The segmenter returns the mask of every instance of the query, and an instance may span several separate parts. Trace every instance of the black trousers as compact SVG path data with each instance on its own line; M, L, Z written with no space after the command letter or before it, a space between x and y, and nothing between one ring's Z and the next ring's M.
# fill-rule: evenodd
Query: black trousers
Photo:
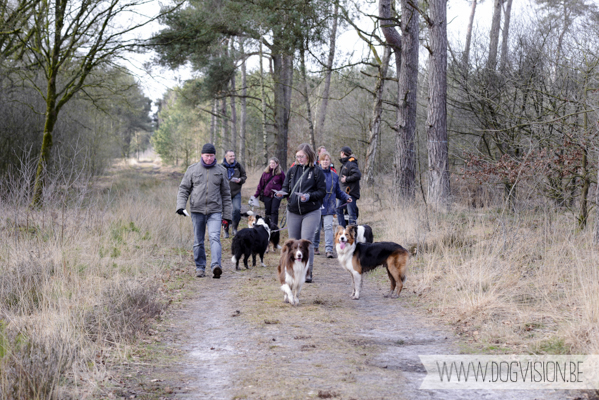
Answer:
M281 199L274 197L264 197L263 199L265 207L265 215L270 217L272 221L274 221L278 226L279 222L278 215L279 208L281 201Z

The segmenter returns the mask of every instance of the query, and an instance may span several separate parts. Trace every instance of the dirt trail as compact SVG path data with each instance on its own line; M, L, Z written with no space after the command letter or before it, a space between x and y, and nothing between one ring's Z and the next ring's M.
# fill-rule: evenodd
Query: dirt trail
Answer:
M426 373L418 358L418 354L460 354L450 331L437 328L407 304L414 299L406 289L399 299L385 299L382 295L388 289L384 270L366 277L361 300L350 300L350 276L338 266L337 260L315 255L314 283L305 285L297 308L282 302L283 295L273 276L279 256L269 255L266 268L258 267L236 272L228 259L221 279L203 278L194 282L195 296L183 307L174 312L169 346L183 353L179 363L152 372L154 377L162 377L162 388L166 387L167 398L184 399L293 399L320 398L363 399L558 399L574 397L563 392L503 391L422 391L419 387Z

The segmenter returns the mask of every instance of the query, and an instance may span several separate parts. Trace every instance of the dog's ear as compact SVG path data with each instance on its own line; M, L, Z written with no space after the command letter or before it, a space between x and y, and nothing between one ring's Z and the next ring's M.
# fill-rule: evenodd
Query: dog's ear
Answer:
M289 239L284 243L283 248L283 250L287 250L291 249L292 246L295 241L294 239Z
M313 243L309 240L305 239L301 239L300 242L303 246L304 244L308 246Z
M335 233L336 235L338 234L344 230L343 226L339 225L338 224L337 229Z
M348 230L352 236L352 237L356 238L357 236L357 226L355 225L349 225L348 228Z

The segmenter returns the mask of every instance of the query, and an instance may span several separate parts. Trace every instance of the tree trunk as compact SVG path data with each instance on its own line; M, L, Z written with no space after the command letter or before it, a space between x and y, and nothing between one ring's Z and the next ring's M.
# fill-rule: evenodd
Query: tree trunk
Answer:
M217 119L216 115L218 111L218 104L217 106L218 100L216 99L213 100L212 109L211 119L210 134L210 143L215 144L216 137L217 123Z
M502 43L500 59L500 70L501 72L505 71L506 65L507 67L508 53L509 29L511 13L512 4L512 0L507 0L504 16L503 32L502 37Z
M280 159L281 165L287 167L287 156L288 126L290 113L293 73L293 54L286 54L282 52L273 52L272 56L274 76L274 95L275 125L277 133L276 142L276 156Z
M467 74L469 66L469 56L471 44L472 31L476 8L477 4L477 0L472 0L471 12L470 15L466 33L466 39L464 51L462 58L462 62L464 71L464 74Z
M247 111L246 107L247 85L246 58L244 48L244 42L242 37L240 40L240 49L243 60L241 67L241 80L242 91L240 101L241 110L240 133L240 159L243 164L247 166L246 155L246 133Z
M306 105L307 113L307 118L309 129L310 142L314 150L316 151L316 147L314 129L311 112L311 107L309 97L308 85L307 80L306 74L305 57L305 49L308 45L308 41L306 39L306 46L301 48L300 53L301 63L300 68L302 76L303 89L303 93Z
M229 120L227 114L227 102L226 97L223 92L223 96L221 102L222 136L222 150L230 148L229 124Z
M57 99L56 86L56 75L51 75L48 80L46 96L46 107L44 127L44 131L41 149L36 171L33 195L31 206L40 206L42 203L42 196L49 163L51 160L51 151L53 144L53 131L58 115L56 108ZM49 70L54 72L54 69Z
M263 147L263 155L264 165L268 165L268 145L267 140L266 117L266 99L264 79L263 62L263 42L261 39L259 48L260 62L260 75L261 95L262 117L262 125Z
M396 147L394 158L396 187L395 196L397 201L413 202L415 198L415 156L414 141L416 129L418 70L419 40L419 14L408 0L401 0L402 10L402 58L401 63L402 67L398 77L399 88L397 122Z
M336 36L338 21L338 10L339 6L337 1L334 5L334 16L329 45L329 53L326 67L324 87L318 113L316 128L316 139L319 143L323 143L324 127L326 112L328 105L332 72L334 61L336 41Z
M447 113L446 107L447 87L447 39L446 12L447 0L430 0L430 7L430 40L428 113L426 122L428 145L428 163L429 167L428 180L428 202L435 208L441 211L448 210L450 202L450 187L448 158Z
M381 121L384 87L390 58L391 50L390 46L385 46L385 48L382 63L379 67L379 72L375 88L372 119L370 125L370 132L368 141L369 145L366 156L365 169L366 180L367 184L372 185L374 182L374 172L377 153L382 119Z
M230 149L237 153L237 114L236 103L237 99L236 94L236 83L235 74L233 74L231 78L231 89L232 95L230 103L231 103L231 140Z
M501 8L503 0L494 0L494 11L492 20L492 24L490 33L490 37L489 54L487 62L487 68L490 70L495 70L497 62L497 55L498 49L500 28L501 16Z

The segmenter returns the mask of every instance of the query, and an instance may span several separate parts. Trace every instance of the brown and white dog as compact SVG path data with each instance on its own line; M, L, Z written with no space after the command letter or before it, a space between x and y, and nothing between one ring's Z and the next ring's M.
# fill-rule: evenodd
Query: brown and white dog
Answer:
M288 302L292 305L299 305L299 295L305 280L308 267L310 241L305 239L298 240L292 239L288 239L282 247L280 261L277 270L278 279L281 284L281 290L285 293L284 298L284 302Z
M407 251L397 243L389 242L363 243L358 242L358 228L354 225L350 225L345 228L338 226L335 236L335 245L340 265L351 274L353 283L353 290L351 298L357 300L360 296L360 292L362 284L362 275L366 272L370 271L381 265L385 265L389 277L391 286L389 294L384 297L398 297L402 289L405 278L406 266L409 256Z

